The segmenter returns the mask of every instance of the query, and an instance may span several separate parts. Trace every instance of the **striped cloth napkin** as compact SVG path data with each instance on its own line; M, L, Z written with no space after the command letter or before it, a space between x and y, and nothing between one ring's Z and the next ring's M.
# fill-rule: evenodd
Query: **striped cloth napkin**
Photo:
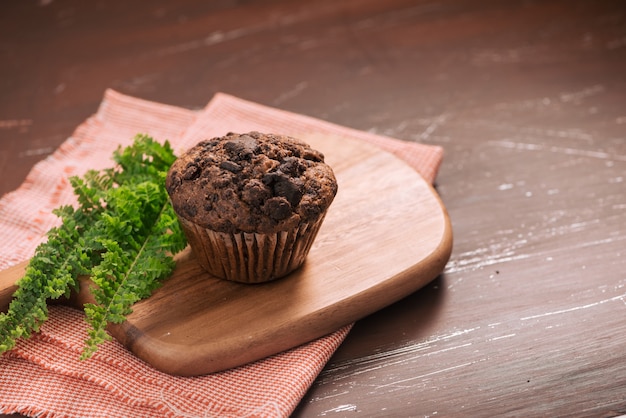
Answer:
M171 376L158 371L135 357L116 341L106 342L88 362L78 360L86 334L86 325L81 311L61 306L51 306L49 319L40 332L0 357L0 413L19 413L30 416L65 417L115 417L130 416L153 417L196 417L217 416L240 417L278 417L290 415L331 356L349 332L349 325L327 336L290 350L234 369L199 377ZM110 156L115 148L131 144L136 133L145 133L161 141L168 139L178 154L206 137L254 130L295 135L307 132L359 139L392 152L410 164L427 180L433 182L444 154L440 147L411 143L343 127L309 117L268 107L219 93L199 112L139 99L107 90L97 113L84 122L53 154L36 165L20 188L0 198L0 271L30 257L49 229L59 221L51 210L61 205L74 203L75 199L67 178L88 171L112 166Z

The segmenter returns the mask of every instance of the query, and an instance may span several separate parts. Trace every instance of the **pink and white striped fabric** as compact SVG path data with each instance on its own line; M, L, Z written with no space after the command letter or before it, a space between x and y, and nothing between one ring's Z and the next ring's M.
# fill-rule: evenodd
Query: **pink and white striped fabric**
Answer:
M115 341L104 344L91 360L78 360L86 334L86 325L81 311L54 305L50 310L50 317L39 334L19 343L16 348L0 357L0 413L21 413L25 415L53 417L111 417L115 416L170 417L273 417L288 416L295 408L328 360L349 332L349 325L330 335L293 349L241 367L201 377L177 377L159 372L135 357ZM224 134L229 131L242 132L253 130L277 132L296 136L309 133L360 139L398 155L430 181L434 180L444 153L440 147L405 142L360 131L242 100L219 92L202 111L194 111L138 99L108 89L97 113L80 125L55 153L35 166L21 187L0 199L0 270L30 257L48 229L58 222L51 212L55 207L75 202L67 177L81 174L89 169L111 167L110 156L116 147L130 144L136 133L146 133L161 141L168 139L178 153L203 139Z

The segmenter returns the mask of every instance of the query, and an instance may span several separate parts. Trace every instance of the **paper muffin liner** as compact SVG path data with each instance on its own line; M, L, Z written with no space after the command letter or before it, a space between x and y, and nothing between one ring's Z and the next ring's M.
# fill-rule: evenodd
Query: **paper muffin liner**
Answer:
M302 223L295 229L273 233L224 233L205 228L180 217L181 224L191 247L201 266L212 275L228 280L245 283L262 283L285 276L302 265L306 258L324 219L324 214L315 222Z

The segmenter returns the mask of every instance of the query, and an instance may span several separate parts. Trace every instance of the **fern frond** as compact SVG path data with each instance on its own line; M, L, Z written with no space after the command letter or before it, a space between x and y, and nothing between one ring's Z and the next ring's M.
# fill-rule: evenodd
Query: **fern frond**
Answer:
M97 304L85 304L86 321L91 325L82 358L87 358L95 352L99 344L111 338L106 331L107 323L122 323L137 301L149 296L174 269L173 255L186 247L186 241L164 187L164 180L168 169L176 158L168 142L162 145L146 135L137 135L132 145L123 149L119 148L112 154L117 166L99 171L89 171L81 178L73 176L70 180L78 201L79 207L63 206L53 212L62 219L61 225L49 231L47 241L38 247L26 270L7 312L0 314L0 353L12 349L17 340L38 331L48 315L47 300L69 295L79 289L78 276L89 275L95 285L92 289Z

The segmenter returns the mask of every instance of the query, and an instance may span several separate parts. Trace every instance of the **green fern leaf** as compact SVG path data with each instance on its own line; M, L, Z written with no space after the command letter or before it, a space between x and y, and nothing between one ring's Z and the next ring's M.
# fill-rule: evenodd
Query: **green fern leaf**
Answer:
M164 184L167 171L176 158L168 142L160 144L147 135L137 135L132 146L117 149L113 154L113 160L117 163L115 167L99 171L89 171L82 178L72 177L70 182L77 197L78 207L62 206L53 212L61 218L61 225L50 230L47 241L38 247L26 270L7 312L0 314L0 353L12 349L19 338L26 338L38 330L48 316L47 301L63 296L67 297L79 288L79 277L88 275L95 285L91 288L96 304L85 304L86 319L90 326L81 359L89 358L101 343L111 338L105 329L109 323L121 323L132 310L132 304L149 296L174 269L173 255L186 247L186 240L170 203Z

